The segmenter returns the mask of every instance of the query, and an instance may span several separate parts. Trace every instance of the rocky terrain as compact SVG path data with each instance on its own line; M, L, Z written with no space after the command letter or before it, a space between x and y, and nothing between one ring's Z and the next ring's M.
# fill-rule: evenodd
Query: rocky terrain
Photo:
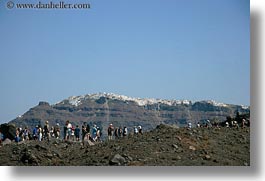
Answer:
M176 125L176 126L181 127L186 126L187 122L196 123L199 121L203 122L208 119L212 121L222 122L229 116L231 117L235 116L236 112L245 113L249 113L250 111L249 107L238 105L219 103L212 101L202 101L194 102L186 100L175 100L153 99L133 98L126 96L109 93L100 93L96 94L90 94L82 96L74 96L52 105L46 102L41 102L36 106L30 109L26 113L9 122L19 127L27 126L32 129L39 124L43 126L45 121L49 121L51 125L56 125L57 122L62 126L64 125L66 120L68 120L75 125L80 125L86 122L91 125L95 124L105 131L110 122L117 126L126 126L129 128L140 125L146 130L154 129L157 125L162 124ZM103 131L103 136L107 133Z
M67 142L58 140L44 141L40 142L36 141L30 141L17 143L5 141L0 147L0 165L29 166L77 166L119 166L117 165L126 166L250 166L250 131L249 127L245 128L194 128L190 129L184 128L177 128L173 126L165 125L161 124L154 129L148 132L144 132L143 135L131 135L127 137L116 140L108 141L91 145L87 141L84 145L79 142Z

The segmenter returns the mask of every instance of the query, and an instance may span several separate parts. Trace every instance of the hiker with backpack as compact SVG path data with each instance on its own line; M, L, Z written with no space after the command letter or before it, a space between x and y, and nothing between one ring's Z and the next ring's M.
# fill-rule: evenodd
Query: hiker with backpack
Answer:
M95 142L97 139L97 128L96 124L94 124L92 130L92 140Z
M49 141L50 140L50 136L49 123L47 120L45 123L45 125L43 130L44 134L44 139L47 139Z
M54 135L56 139L59 139L60 137L60 130L59 123L56 123L56 126L54 128Z

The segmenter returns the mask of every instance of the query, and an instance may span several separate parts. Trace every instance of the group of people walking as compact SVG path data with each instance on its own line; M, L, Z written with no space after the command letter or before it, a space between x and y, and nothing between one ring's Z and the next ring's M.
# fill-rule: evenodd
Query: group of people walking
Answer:
M32 133L26 126L24 129L20 128L17 128L16 131L15 141L17 142L29 140L36 140L40 141L47 140L49 141L51 138L56 139L62 139L68 141L82 141L89 140L93 142L101 142L102 140L102 130L98 125L94 124L91 129L91 126L85 122L83 123L81 129L78 124L74 126L68 119L63 127L63 131L58 123L57 122L55 126L50 126L49 121L46 121L44 126L42 127L41 125L37 125L33 128ZM128 129L125 125L123 128L121 126L117 127L114 127L113 124L109 124L109 127L107 128L108 140L121 139L119 138L125 137L129 134ZM143 133L142 128L141 126L134 126L133 131L134 135L141 134Z
M46 140L50 140L51 137L59 139L60 137L60 127L58 123L54 126L50 127L48 121L46 121L44 126L43 128L40 124L35 126L32 131L32 134L30 131L28 127L26 126L23 130L21 127L16 129L15 137L15 141L17 142L29 140L40 140L38 141Z
M128 129L125 125L123 128L121 126L119 127L114 128L113 124L110 124L107 130L108 136L108 140L113 140L114 138L116 139L120 139L120 138L128 136L129 132L128 133ZM143 131L141 126L139 125L138 127L136 126L135 125L133 129L134 135L140 134L143 134Z

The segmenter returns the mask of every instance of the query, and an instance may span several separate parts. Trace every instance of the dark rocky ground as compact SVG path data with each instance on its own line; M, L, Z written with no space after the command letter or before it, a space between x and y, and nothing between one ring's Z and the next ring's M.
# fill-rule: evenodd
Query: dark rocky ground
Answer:
M88 144L83 145L76 142L65 142L57 140L45 141L41 142L35 141L12 143L0 146L0 165L27 166L33 166L37 165L42 166L104 166L115 165L138 166L250 166L250 128L219 128L196 128L189 130L185 128L176 128L164 125L160 125L155 129L142 135L135 136L131 136L117 140L108 141L91 146Z

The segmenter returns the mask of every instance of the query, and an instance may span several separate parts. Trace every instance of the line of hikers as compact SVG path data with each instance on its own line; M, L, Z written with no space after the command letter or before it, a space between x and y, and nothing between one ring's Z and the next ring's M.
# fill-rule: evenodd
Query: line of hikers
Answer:
M63 140L76 141L80 141L80 133L82 137L82 141L87 140L89 140L93 142L101 142L102 140L102 131L100 127L98 127L95 123L92 128L91 130L90 125L85 122L83 124L81 128L81 130L78 125L75 126L71 124L69 120L67 120L63 128L63 131L61 131L59 123L56 123L56 125L51 127L50 126L48 121L46 121L44 127L40 125L36 125L34 129L32 131L32 135L31 133L27 126L23 129L21 128L17 128L16 131L15 142L18 142L28 140L36 140L40 141L47 140L49 141L52 138L58 139L62 138ZM129 132L126 126L122 128L121 126L115 128L111 123L107 129L108 136L108 140L118 139L127 136ZM142 128L141 126L136 127L136 125L133 130L135 135L143 133Z
M122 128L122 127L117 128L119 127L114 128L113 124L110 124L107 130L108 136L108 140L113 140L115 136L115 139L117 139L128 136L129 132L128 134L128 128L126 126ZM143 134L143 131L141 126L139 125L138 127L134 126L133 130L134 135L141 134Z
M225 125L223 125L224 127L231 128L239 128L241 124L241 127L244 128L248 126L249 126L249 120L247 120L243 118L241 122L241 123L240 125L236 120L226 121L225 120ZM198 123L197 121L196 128L210 128L214 127L215 128L219 128L220 126L221 125L217 122L211 123L211 121L210 120L206 120L202 125L199 121ZM193 127L191 122L188 122L187 124L187 128L190 129Z
M15 140L15 142L17 142L29 140L40 140L38 141L46 140L50 140L51 137L55 138L59 138L60 136L60 128L58 122L53 128L53 125L50 129L49 124L49 123L50 122L46 121L44 126L43 129L41 125L37 125L33 128L32 133L31 135L31 133L27 126L23 129L21 127L16 129Z

